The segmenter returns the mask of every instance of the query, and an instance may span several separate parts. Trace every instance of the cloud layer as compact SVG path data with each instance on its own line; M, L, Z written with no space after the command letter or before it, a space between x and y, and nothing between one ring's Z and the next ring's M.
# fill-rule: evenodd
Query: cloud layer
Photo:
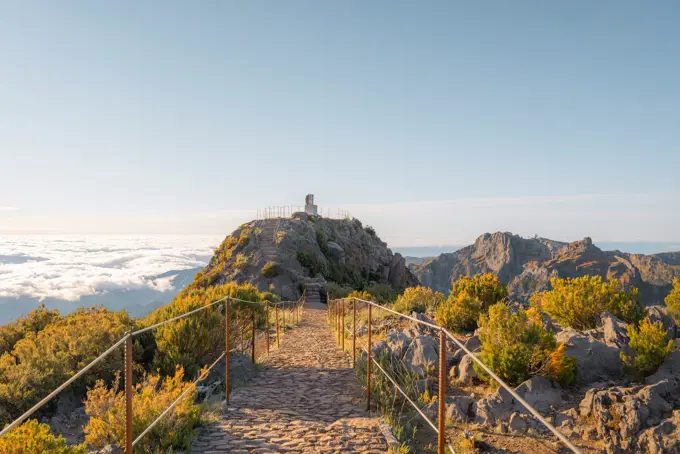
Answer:
M164 292L173 290L172 279L174 275L158 277L167 271L183 270L205 266L221 239L216 236L185 235L181 236L162 235L154 236L60 236L11 236L0 236L0 297L13 297L52 298L68 301L77 301L83 296L103 294L115 290L130 290L147 289Z

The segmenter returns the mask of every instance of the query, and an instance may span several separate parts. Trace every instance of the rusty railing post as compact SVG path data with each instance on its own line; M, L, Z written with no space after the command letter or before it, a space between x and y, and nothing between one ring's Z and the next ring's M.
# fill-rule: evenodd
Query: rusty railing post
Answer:
M278 303L275 307L276 328L276 334L277 344L277 348L281 347L280 346L279 326Z
M371 342L372 332L371 313L372 305L368 303L368 326L367 359L367 410L370 414L371 394L371 353L372 347Z
M283 316L282 315L283 321L283 329L285 334L286 328L286 302L283 302L283 306L282 310Z
M252 363L255 364L255 343L256 331L255 312L255 308L253 307L251 311L252 313L252 334L251 347L252 351L251 356Z
M445 404L447 383L446 366L446 338L443 327L442 329L441 327L439 337L440 350L439 361L439 376L438 419L438 428L439 432L438 437L438 454L445 454L446 435L445 430Z
M300 322L300 302L298 302L296 306L297 322L298 326Z
M225 306L225 335L226 339L225 344L225 389L226 403L229 404L229 373L230 351L230 328L229 305L229 298L226 299Z
M126 409L125 416L126 421L125 432L125 454L132 454L133 432L132 434L133 418L133 395L132 372L132 334L128 332L125 344L125 396Z
M356 365L356 310L357 302L355 297L353 300L353 343L352 350L353 366L355 369Z
M267 356L269 356L270 350L269 327L270 329L269 320L269 305L267 301L265 304L265 324L266 342Z
M341 329L342 345L343 353L344 355L345 347L345 318L346 304L346 300L343 299L342 304L342 324Z

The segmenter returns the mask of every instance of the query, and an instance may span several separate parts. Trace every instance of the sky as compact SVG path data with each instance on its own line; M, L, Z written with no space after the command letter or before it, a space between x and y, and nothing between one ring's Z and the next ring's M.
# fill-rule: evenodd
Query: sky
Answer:
M275 205L302 205L306 193L315 193L318 205L333 211L341 207L371 226L392 246L467 244L482 233L499 230L571 241L589 235L596 241L680 241L680 85L680 3L673 1L544 2L540 1L416 2L221 1L15 2L0 0L0 234L228 234L239 224L253 218L258 208Z

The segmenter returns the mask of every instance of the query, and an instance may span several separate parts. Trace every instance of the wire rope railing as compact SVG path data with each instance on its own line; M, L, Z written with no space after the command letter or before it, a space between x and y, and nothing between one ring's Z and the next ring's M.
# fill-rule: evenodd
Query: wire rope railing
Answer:
M558 430L512 388L496 374L459 340L443 327L396 311L373 302L354 297L329 300L327 317L329 323L337 333L337 342L345 349L345 333L349 333L352 338L352 357L355 368L356 366L357 316L357 302L366 305L368 314L367 325L368 348L360 341L363 350L367 356L367 405L370 412L371 406L371 364L375 364L378 368L426 421L438 433L438 453L443 454L446 445L454 453L453 448L450 443L446 444L445 421L445 404L447 383L446 376L446 339L453 341L456 346L464 351L477 364L483 369L503 388L533 416L562 442L568 449L577 454L581 454L580 450L563 434ZM429 328L437 332L439 336L439 358L438 425L437 427L417 406L397 383L373 357L371 353L373 327L372 320L372 311L373 307ZM351 331L345 327L345 319L347 315L346 306L347 301L353 301L352 314L353 322Z
M101 354L16 419L0 430L0 438L19 426L57 395L124 344L124 369L125 431L124 452L131 454L136 445L198 385L221 360L225 358L225 397L228 404L230 391L229 380L229 361L232 352L245 351L243 343L232 349L230 343L232 335L231 331L230 306L236 302L251 306L249 325L241 320L242 327L250 328L251 334L250 338L251 360L256 363L256 309L263 309L264 317L264 331L260 337L265 340L267 356L269 354L271 333L274 327L277 349L280 344L280 332L300 323L305 301L305 292L298 301L273 302L269 301L251 301L227 296L195 309L171 318L134 331L130 331ZM225 349L212 364L201 372L197 378L146 428L134 440L132 431L133 411L133 397L134 393L133 380L132 341L134 337L206 310L216 306L224 309L225 327ZM272 307L274 312L273 321L271 317Z

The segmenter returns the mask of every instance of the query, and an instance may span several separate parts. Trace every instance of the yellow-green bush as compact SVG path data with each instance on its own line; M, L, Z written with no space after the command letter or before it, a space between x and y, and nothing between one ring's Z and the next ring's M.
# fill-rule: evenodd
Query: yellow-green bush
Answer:
M274 261L269 261L263 266L261 270L261 274L263 277L270 278L276 277L279 273L280 272L280 268L278 264Z
M225 340L225 316L220 304L160 327L154 330L154 337L157 351L154 360L154 365L166 374L171 374L177 364L182 366L190 376L195 376L200 368L219 355L224 348ZM151 325L174 317L207 305L226 296L248 301L260 302L262 295L251 283L240 284L230 283L205 288L192 286L184 290L169 304L155 311L144 319L144 325ZM257 310L258 318L262 318L263 306L234 301L230 301L230 318L232 322L250 316L251 310Z
M20 318L14 322L12 322L0 327L0 355L11 351L14 346L18 341L26 336L26 334L31 332L36 334L50 324L59 319L59 312L56 310L48 310L43 303L39 307L29 313L28 316Z
M356 298L367 301L372 301L372 297L373 298L371 294L365 291L361 290L355 290L350 293L347 297L348 298Z
M482 275L476 275L472 277L462 276L453 284L449 297L439 305L435 314L437 322L450 330L458 331L467 330L474 330L477 326L477 321L480 315L488 310L491 305L503 300L507 297L507 289L500 281L498 277L490 273L486 273Z
M644 309L640 301L637 289L633 287L628 291L624 290L620 281L613 279L605 281L599 276L584 276L579 278L569 279L551 278L552 290L534 295L531 300L533 305L555 319L562 325L582 330L596 328L598 316L605 310L628 322L637 323L644 315Z
M461 292L456 295L452 293L445 301L437 307L435 314L435 318L438 324L450 330L459 332L467 330L470 331L476 329L478 320L483 311L484 307L483 302L465 292Z
M673 288L669 294L665 299L665 303L668 309L669 314L672 316L676 323L680 323L680 278L674 278L673 283Z
M505 299L508 295L506 286L501 283L499 278L491 273L480 274L471 277L467 276L461 276L452 286L451 294L456 296L462 293L466 293L482 302L485 312L492 305Z
M85 429L85 442L96 449L108 445L124 446L125 434L125 394L117 385L109 389L102 381L98 381L95 386L87 394L85 409L90 419ZM200 422L201 414L200 408L195 403L195 388L187 394L135 447L135 453L167 452L169 448L188 448L195 427ZM183 368L177 368L174 375L161 379L159 375L146 374L140 384L136 384L133 399L133 408L144 410L133 412L133 437L137 437L143 431L187 389L190 383L183 381L184 373Z
M488 314L481 314L479 321L479 338L482 344L479 358L502 379L514 386L535 375L541 375L553 378L567 386L575 377L575 359L564 355L564 351L559 349L553 334L542 327L538 313L534 311L519 311L513 314L505 304L499 303L490 307ZM475 363L475 369L482 379L492 381L490 376Z
M628 326L627 331L629 339L629 347L633 350L633 355L629 356L622 352L620 354L626 368L637 378L642 378L655 372L664 361L673 348L673 340L666 340L666 331L663 326L662 322L650 322L644 318L638 327L632 324Z
M394 310L405 314L409 314L413 311L423 313L436 307L444 301L444 295L429 288L418 286L405 289L403 294L398 297L394 305Z
M42 424L37 421L32 419L27 421L4 436L0 438L0 453L5 454L41 454L45 453L56 454L87 454L86 448L82 445L74 446L67 446L65 439L63 437L53 435L50 431L50 427L46 424Z
M131 329L132 323L126 312L112 312L102 308L91 308L78 310L49 324L38 332L28 332L25 337L17 342L11 352L0 355L0 409L0 425L18 416L105 351ZM122 365L122 349L117 349L72 385L72 389L77 392L82 392L97 379L111 380Z

